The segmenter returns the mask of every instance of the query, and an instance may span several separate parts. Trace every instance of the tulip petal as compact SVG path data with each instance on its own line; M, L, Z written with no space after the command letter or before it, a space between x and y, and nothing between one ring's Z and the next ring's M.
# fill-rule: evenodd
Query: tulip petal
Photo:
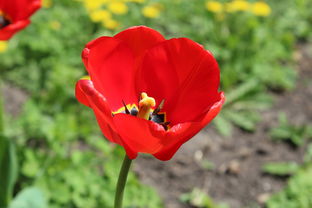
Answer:
M41 5L41 1L39 0L0 0L0 9L6 13L10 18L12 22L15 22L20 20L27 19L37 10L39 9Z
M82 79L77 82L75 92L77 100L81 103L93 109L94 112L96 116L98 122L104 134L109 140L114 142L116 143L120 143L114 138L114 134L112 133L111 129L107 127L107 123L112 123L112 114L111 110L110 110L105 98L95 89L91 80L83 79Z
M120 136L122 141L127 144L132 149L136 152L150 153L151 154L158 152L165 144L164 138L165 132L164 128L160 125L156 123L129 115L125 114L116 114L113 119L116 127L116 129Z
M23 20L10 24L9 25L5 27L0 30L0 40L7 40L11 38L15 33L23 29L29 25L30 23L30 21L28 20Z
M155 30L152 29L145 26L135 26L127 29L121 32L113 37L122 40L132 51L136 59L140 59L144 54L146 50L152 47L161 42L165 41L165 39L160 33Z
M117 111L122 105L122 100L131 104L137 102L138 96L135 92L133 84L135 80L134 79L135 70L134 65L134 58L130 48L126 46L123 42L117 39L109 37L102 37L87 44L82 54L83 60L96 89L106 98L110 107L113 111Z
M137 157L137 152L133 151L128 145L121 140L119 135L116 133L114 125L112 118L112 114L106 102L104 97L95 89L91 80L86 79L82 79L77 82L75 92L77 100L81 103L93 109L97 121L103 134L108 140L112 142L120 145L124 147L126 151L129 158L133 159Z
M174 124L192 121L200 119L209 108L219 99L218 90L220 80L219 73L219 69L216 61L211 54L198 44L186 38L180 38L178 39L172 39L161 43L149 50L147 52L143 60L142 67L138 72L138 76L142 81L136 86L137 90L143 89L151 96L155 98L158 103L165 98L165 103L163 111L167 112L167 120Z
M165 160L170 160L176 152L181 146L195 135L214 118L215 118L220 111L225 100L224 94L220 92L220 100L214 104L205 116L201 122L190 122L174 125L168 132L166 136L167 137L166 139L173 142L163 147L161 150L154 154L154 158L155 157L160 160L167 161Z

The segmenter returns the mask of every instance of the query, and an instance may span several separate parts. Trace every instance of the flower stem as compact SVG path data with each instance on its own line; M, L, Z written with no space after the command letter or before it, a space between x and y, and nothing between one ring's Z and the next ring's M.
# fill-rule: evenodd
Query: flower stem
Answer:
M4 133L4 108L2 92L3 91L2 87L1 78L0 81L0 135L3 135Z
M129 159L127 155L125 155L123 163L120 171L118 180L116 190L115 197L115 201L114 208L122 208L122 206L124 190L127 179L128 174L132 161L133 160Z

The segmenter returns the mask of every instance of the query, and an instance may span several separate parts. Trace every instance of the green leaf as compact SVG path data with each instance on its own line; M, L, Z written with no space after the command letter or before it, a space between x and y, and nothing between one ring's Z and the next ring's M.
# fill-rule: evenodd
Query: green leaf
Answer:
M294 162L291 162L287 163L269 163L265 164L262 168L262 170L266 173L279 176L286 176L294 174L299 168L299 165Z
M192 192L181 195L180 200L184 202L188 202L191 205L195 207L210 208L225 208L229 207L225 204L218 204L214 202L212 198L203 191L197 188L194 188Z
M4 207L5 208L7 207L11 199L12 198L14 185L16 181L18 172L18 167L16 155L15 146L12 141L8 138L0 135L0 189L0 208Z
M228 93L227 92L226 101L224 105L225 106L233 102L234 102L247 94L251 91L258 87L259 85L259 81L255 79L250 79L239 86L235 89Z
M272 139L277 141L280 140L288 141L297 146L303 145L305 140L309 138L309 127L305 125L297 126L293 125L289 123L285 114L280 114L279 117L279 126L275 127L270 130L270 135Z
M292 176L288 182L288 184L285 188L285 189L280 192L273 195L267 202L265 207L270 208L311 208L312 206L312 200L311 196L312 186L312 167L310 164L309 166L300 170L296 172L294 176Z
M14 199L10 205L10 207L8 208L47 208L47 202L41 190L35 187L30 187L21 191Z
M257 112L247 112L241 111L243 112L228 111L226 117L230 120L236 125L245 130L250 131L254 131L256 126L256 124L260 119L260 118Z
M223 112L222 110L220 114L220 115L213 120L213 122L219 133L223 135L224 136L229 136L231 133L232 129L232 125L225 117L224 119Z

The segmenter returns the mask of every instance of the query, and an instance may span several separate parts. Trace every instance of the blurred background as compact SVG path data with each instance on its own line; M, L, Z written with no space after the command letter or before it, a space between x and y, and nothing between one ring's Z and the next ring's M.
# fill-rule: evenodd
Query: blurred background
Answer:
M6 114L6 124L9 136L17 145L19 168L18 180L14 189L16 194L28 187L38 187L46 202L35 208L112 208L116 182L122 160L123 150L104 139L90 109L78 103L74 96L75 82L86 73L80 57L81 52L87 42L100 36L110 36L130 26L145 25L160 31L166 38L177 37L187 37L203 45L215 55L221 68L221 88L226 94L227 100L221 113L215 121L189 142L185 144L170 162L161 162L147 155L140 155L134 164L125 193L125 208L312 208L312 147L311 143L312 133L312 27L312 0L255 1L251 0L220 0L216 1L198 0L44 0L43 7L32 18L32 24L9 41L0 43L0 73L4 83L3 89Z

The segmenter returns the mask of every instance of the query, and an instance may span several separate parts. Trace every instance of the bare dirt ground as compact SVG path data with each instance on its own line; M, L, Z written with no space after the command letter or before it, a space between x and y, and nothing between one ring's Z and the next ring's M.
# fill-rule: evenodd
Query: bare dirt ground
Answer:
M150 185L156 188L158 192L165 202L166 208L189 208L191 207L180 202L179 197L184 193L189 192L196 187L201 189L209 194L216 202L225 202L232 208L243 208L261 204L273 193L280 190L287 183L287 178L279 178L264 174L261 169L264 163L271 162L294 161L299 163L302 162L305 147L295 148L288 144L272 142L267 134L270 127L274 126L278 123L277 119L280 112L285 112L287 116L293 124L303 124L312 122L312 47L302 46L298 46L298 52L294 55L297 61L298 81L296 89L291 92L286 92L281 94L275 95L275 104L273 108L267 111L263 112L263 120L259 124L256 132L252 133L248 133L244 132L239 129L234 130L232 136L228 138L224 138L217 134L213 127L209 126L194 138L182 147L172 160L167 162L162 162L145 155L141 155L135 164L135 171L143 183ZM214 168L211 170L203 168L202 162L206 160L214 164Z

